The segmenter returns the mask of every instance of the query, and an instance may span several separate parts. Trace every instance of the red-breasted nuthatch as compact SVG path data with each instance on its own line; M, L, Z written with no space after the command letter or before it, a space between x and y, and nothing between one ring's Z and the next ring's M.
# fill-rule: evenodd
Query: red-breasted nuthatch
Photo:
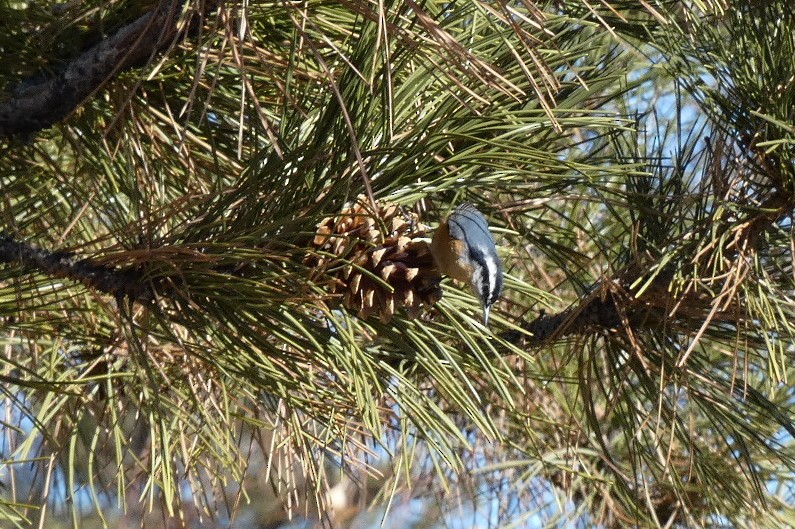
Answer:
M443 221L434 233L431 244L431 252L440 271L451 278L469 283L479 297L483 310L484 325L488 325L489 310L500 294L502 287L502 265L496 251L495 243L490 233L486 219L472 204L466 203L457 207L449 217Z

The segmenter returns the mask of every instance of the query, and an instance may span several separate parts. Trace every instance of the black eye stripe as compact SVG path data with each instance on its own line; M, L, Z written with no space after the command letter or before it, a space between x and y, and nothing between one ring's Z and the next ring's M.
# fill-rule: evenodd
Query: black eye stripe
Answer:
M491 293L491 296L488 303L490 305L494 303L498 298L501 292L503 283L502 278L502 272L501 268L498 268L498 272L496 275L494 288Z
M479 250L468 245L468 251L470 259L477 263L481 263L485 262L485 255Z
M490 292L491 286L489 283L489 275L487 270L485 267L481 267L480 271L481 275L482 287L481 298L486 301L486 305L490 305L492 303L491 296L492 292Z
M473 262L478 264L478 270L481 282L480 287L481 291L480 294L486 305L490 307L498 298L502 288L502 274L501 265L497 259L494 263L497 267L494 284L490 284L489 279L489 271L485 265L485 257L483 253L478 250L470 248L469 253L469 257Z

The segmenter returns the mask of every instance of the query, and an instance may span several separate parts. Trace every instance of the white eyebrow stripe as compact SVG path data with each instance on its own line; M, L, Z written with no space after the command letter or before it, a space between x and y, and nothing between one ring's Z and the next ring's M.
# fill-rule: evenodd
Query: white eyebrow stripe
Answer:
M487 264L488 276L488 295L486 301L487 305L496 301L496 291L498 287L497 282L497 276L499 272L499 265L491 255L486 255L485 260Z

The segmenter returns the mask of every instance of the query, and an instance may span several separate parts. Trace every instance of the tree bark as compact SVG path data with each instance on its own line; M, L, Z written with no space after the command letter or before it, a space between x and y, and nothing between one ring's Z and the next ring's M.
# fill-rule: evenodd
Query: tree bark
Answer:
M21 83L13 92L10 99L0 102L0 137L26 136L53 125L72 112L107 81L120 72L146 61L174 40L178 35L177 21L185 0L162 0L157 8L145 14L74 58L61 72L53 77Z
M89 259L76 259L71 253L47 251L25 242L19 242L0 232L0 261L18 265L28 271L41 273L54 277L68 278L105 293L112 295L118 299L127 298L134 301L145 303L154 299L154 294L149 282L145 281L141 273L132 268L117 268L101 265Z

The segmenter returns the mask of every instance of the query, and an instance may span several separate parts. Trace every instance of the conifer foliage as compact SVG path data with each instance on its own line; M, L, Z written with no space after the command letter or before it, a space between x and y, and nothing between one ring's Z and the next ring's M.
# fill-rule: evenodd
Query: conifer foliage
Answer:
M0 3L0 338L0 527L276 527L292 518L337 528L389 519L401 526L556 527L795 527L795 290L793 214L795 207L795 8L790 0L590 1L582 0L231 1L23 0ZM437 271L426 243L440 219L466 201L488 216L504 266L506 285L485 329L473 293Z

